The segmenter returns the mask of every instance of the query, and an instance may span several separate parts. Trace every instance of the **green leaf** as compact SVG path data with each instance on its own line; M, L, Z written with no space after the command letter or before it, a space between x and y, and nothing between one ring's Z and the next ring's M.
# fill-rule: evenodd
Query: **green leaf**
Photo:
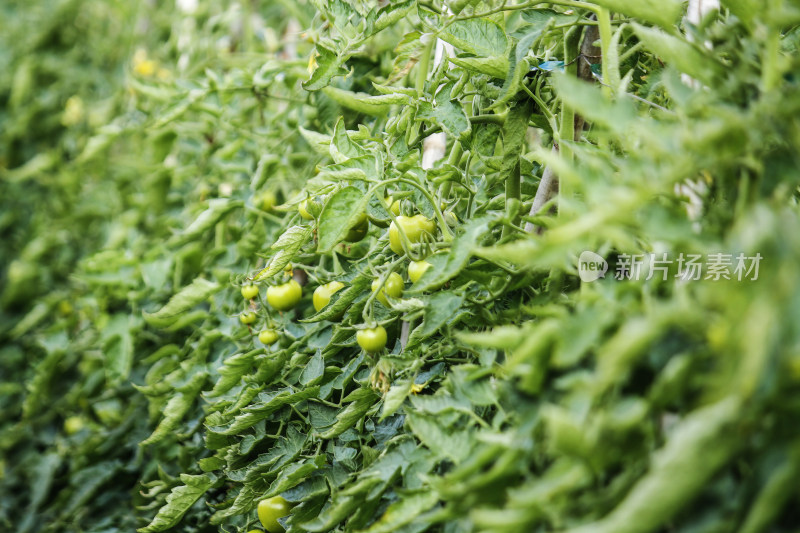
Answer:
M762 11L764 7L763 3L755 0L721 0L721 4L727 8L749 28L751 29L754 27L757 16Z
M183 484L173 489L166 498L166 504L158 512L148 526L138 529L138 533L155 533L167 530L177 525L186 513L194 504L201 497L216 483L217 479L213 474L195 475L181 474L180 478Z
M367 16L368 26L373 34L378 32L393 25L401 20L416 6L416 0L405 0L407 1L393 2L379 8L373 8Z
M207 397L217 397L223 394L239 383L242 377L247 372L252 369L255 356L263 351L258 349L243 353L235 354L225 360L222 367L218 371L221 377Z
M410 523L417 517L424 512L432 508L438 502L439 498L438 493L428 490L409 494L404 494L401 499L391 504L380 518L371 526L367 529L365 533L391 533Z
M419 104L419 112L416 118L433 120L446 133L450 136L457 139L466 138L471 134L471 124L465 112L460 103L456 100L450 100L450 93L455 83L448 83L438 92L433 103L422 101Z
M425 311L424 318L421 324L413 330L409 338L406 348L411 349L424 339L429 337L438 331L444 324L458 316L458 312L463 302L463 296L447 291L440 291L427 298L425 306Z
M316 49L319 55L316 60L318 65L309 79L302 84L304 89L311 91L317 91L329 85L330 81L337 76L345 75L348 72L342 66L347 58L340 55L317 42Z
M343 240L350 229L366 216L366 207L370 197L355 187L349 186L339 190L331 196L325 205L319 217L318 236L318 253L327 253Z
M231 424L226 427L215 427L211 429L215 432L224 435L236 435L244 429L251 427L260 421L265 419L285 405L292 405L318 396L320 388L319 386L313 386L295 392L290 388L286 388L259 395L259 402L248 407L243 414L236 416Z
M489 19L483 18L463 20L457 20L445 27L438 35L441 39L466 52L481 57L492 57L498 55L498 52L505 52L508 45L508 40L501 26Z
M626 0L593 0L595 4L599 5L608 9L628 16L634 18L649 22L667 29L672 27L678 20L682 14L683 10L683 2L680 0L638 0L634 1Z
M411 392L413 381L408 379L395 381L384 396L381 416L381 420L395 413L402 405L405 400Z
M292 259L311 238L313 234L313 230L310 226L298 225L289 227L274 244L269 248L273 253L272 257L268 265L254 276L254 281L259 282L269 278L282 271Z
M281 470L280 474L276 480L271 484L269 490L263 496L263 498L269 498L280 494L285 491L294 487L306 479L310 475L319 468L314 462L305 462L303 463L294 463Z
M373 116L382 116L389 112L392 106L397 105L408 105L411 101L410 97L401 93L387 94L377 96L373 96L363 93L356 93L329 86L322 89L325 94L337 103L346 108L351 110Z
M342 401L351 401L351 403L337 415L335 424L325 432L320 434L320 438L325 439L330 439L342 434L345 431L356 424L367 412L372 406L377 397L371 389L362 388L355 391Z
M416 437L439 458L447 458L458 464L468 457L473 446L472 438L467 438L460 432L454 432L446 429L440 425L440 421L435 418L413 412L406 415L406 422Z
M523 341L525 330L517 326L509 325L504 325L495 327L489 331L483 332L459 332L455 334L458 340L468 345L508 350L515 348Z
M441 259L437 254L428 260L433 264L411 288L408 295L416 295L439 287L456 276L468 263L473 249L477 244L479 240L489 229L489 217L479 217L471 220L464 225L462 231L454 240L448 254Z
M300 377L299 381L302 385L307 386L312 382L316 380L323 375L325 367L324 360L322 357L320 352L317 352L306 364Z
M197 278L189 285L173 296L166 305L154 313L143 312L143 316L146 322L155 327L163 328L171 325L178 321L184 313L201 303L207 301L210 296L221 290L221 286L214 282L201 278Z
M649 28L632 22L636 33L644 45L666 62L674 67L679 71L688 75L706 84L713 84L715 79L722 74L723 67L717 60L701 51L694 45L688 42L683 38L674 36L654 28Z
M352 280L346 288L335 293L332 298L330 303L320 311L308 318L300 321L309 323L333 319L341 315L350 305L354 301L365 292L372 282L372 277L365 274L360 274Z
M616 132L622 132L627 130L630 123L635 117L635 112L629 100L621 99L615 102L606 99L599 87L565 74L553 73L553 81L556 91L564 102L589 121L601 124Z
M158 443L169 436L174 434L176 429L193 406L195 400L203 388L207 379L207 373L203 372L199 372L194 375L188 384L178 389L177 393L170 398L163 411L164 417L149 437L140 443L140 446L146 446Z
M205 210L182 232L173 239L176 244L189 242L196 239L201 236L213 227L235 208L241 206L241 202L234 201L224 198L214 199L209 201L209 207Z
M514 44L509 53L507 64L508 66L508 71L500 94L493 104L488 109L495 109L504 105L517 95L520 90L522 81L530 70L530 63L526 57L531 47L533 42L541 36L541 31L538 30L530 33ZM532 114L528 111L528 115Z
M561 26L566 26L574 24L580 20L581 15L576 13L572 14L559 13L551 9L543 8L524 9L521 13L522 19L530 25L521 27L521 30L527 33L534 31L544 31L550 23Z
M328 155L328 147L331 141L331 136L309 130L300 126L298 129L303 137L312 149L317 153L321 155Z
M329 153L334 162L338 164L344 163L351 159L357 158L369 154L366 150L352 139L346 129L345 122L343 117L339 117L335 125L329 148Z
M449 61L456 65L471 71L482 74L486 74L499 79L505 79L509 69L509 62L507 57L503 56L492 56L488 57L459 57L449 58Z

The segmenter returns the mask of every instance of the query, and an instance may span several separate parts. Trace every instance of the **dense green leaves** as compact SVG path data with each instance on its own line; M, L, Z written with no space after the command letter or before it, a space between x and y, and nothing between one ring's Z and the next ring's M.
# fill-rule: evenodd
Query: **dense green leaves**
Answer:
M681 24L682 2L620 1L537 5L494 1L377 2L163 3L149 8L72 0L5 6L0 42L0 282L0 526L32 533L55 531L252 531L259 500L279 495L294 505L284 520L287 531L488 531L794 531L798 465L797 404L800 332L791 318L800 314L797 157L800 113L797 13L789 2L732 2ZM418 214L433 222L402 248L390 246L389 225ZM386 348L368 353L358 346L356 333L379 325L387 332ZM291 305L268 305L266 291L292 277ZM382 302L371 289L391 276L399 295ZM701 257L703 270L694 280L683 270L687 256ZM416 283L409 282L411 260L431 263ZM606 276L589 282L586 273L601 266Z

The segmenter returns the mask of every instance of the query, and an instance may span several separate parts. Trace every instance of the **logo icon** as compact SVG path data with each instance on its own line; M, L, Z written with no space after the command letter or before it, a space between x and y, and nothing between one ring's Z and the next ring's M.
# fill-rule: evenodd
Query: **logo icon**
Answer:
M580 279L584 282L591 282L604 277L608 269L608 263L603 257L591 251L583 251L579 257L578 266L578 271Z

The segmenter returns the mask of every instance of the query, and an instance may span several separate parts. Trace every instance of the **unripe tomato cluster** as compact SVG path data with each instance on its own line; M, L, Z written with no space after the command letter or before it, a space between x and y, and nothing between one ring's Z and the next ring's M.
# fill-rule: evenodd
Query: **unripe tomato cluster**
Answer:
M371 221L379 227L387 227L389 247L397 255L403 255L409 249L419 252L419 248L413 245L423 242L433 242L437 230L435 222L421 214L409 215L413 205L409 202L401 204L401 199L389 195L384 198L384 208L388 210L392 221L361 213L341 239L346 242L358 242L367 235ZM281 313L293 310L302 299L303 289L300 283L291 276L292 272L291 264L284 272L282 280L267 287L265 293L266 302L270 308ZM372 307L365 308L365 323L356 327L356 343L368 354L380 353L387 345L387 330L372 318ZM373 295L367 303L374 299L387 308L391 308L393 301L402 298L404 290L404 279L398 272L392 271L387 275L377 275L370 286ZM247 283L240 288L242 298L250 303L248 308L239 315L239 319L252 332L252 328L259 320L257 309L260 291L257 285ZM346 288L345 282L337 280L320 283L313 292L312 301L314 309L317 313L323 312L338 292ZM297 203L297 212L303 221L317 221L329 196L310 196ZM266 326L257 334L258 340L266 347L280 341L281 333L268 317ZM424 260L411 260L408 265L408 279L415 284L432 265ZM262 193L253 204L265 210L271 209L275 203L274 194ZM339 320L344 314L344 309L335 315L328 313L324 316L331 320Z

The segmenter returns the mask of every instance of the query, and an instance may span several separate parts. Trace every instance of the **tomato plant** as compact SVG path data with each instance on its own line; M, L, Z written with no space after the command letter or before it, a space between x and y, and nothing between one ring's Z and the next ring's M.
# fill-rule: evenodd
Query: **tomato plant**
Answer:
M240 533L263 526L272 531L569 531L794 531L798 361L799 236L800 80L800 32L796 6L790 1L476 1L120 2L44 0L3 4L0 37L0 494L0 527L26 532L211 531Z

